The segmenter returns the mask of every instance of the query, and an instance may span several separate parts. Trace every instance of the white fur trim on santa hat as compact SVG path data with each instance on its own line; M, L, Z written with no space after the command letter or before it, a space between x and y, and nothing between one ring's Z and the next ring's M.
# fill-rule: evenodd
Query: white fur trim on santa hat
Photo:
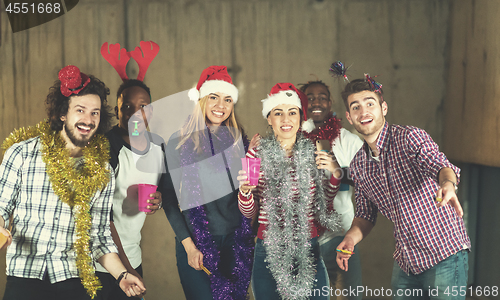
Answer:
M200 98L200 94L196 87L192 87L188 92L188 96L191 101L197 102Z
M265 119L270 111L275 107L281 104L290 104L298 106L301 110L301 103L300 99L298 95L295 91L289 90L283 90L275 94L269 96L265 99L261 100L263 103L263 107L262 114Z
M308 120L302 123L302 130L308 133L315 129L315 125L312 119L310 117Z
M221 80L208 80L210 81L205 81L200 88L199 94L199 98L201 98L210 94L211 93L215 93L219 92L227 94L231 96L233 100L234 104L235 102L235 105L238 99L238 89L232 84L228 82Z

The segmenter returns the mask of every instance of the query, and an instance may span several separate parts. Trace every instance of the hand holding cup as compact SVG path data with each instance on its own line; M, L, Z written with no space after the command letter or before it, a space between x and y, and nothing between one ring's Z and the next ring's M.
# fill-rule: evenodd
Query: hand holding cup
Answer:
M242 170L239 171L239 175L237 178L240 184L240 189L242 193L247 194L250 190L254 188L258 185L258 181L260 174L260 162L261 162L260 158L242 158Z
M151 204L149 201L155 199L156 191L157 187L156 185L148 184L139 184L138 187L138 209L143 212L150 213L153 211L147 207Z

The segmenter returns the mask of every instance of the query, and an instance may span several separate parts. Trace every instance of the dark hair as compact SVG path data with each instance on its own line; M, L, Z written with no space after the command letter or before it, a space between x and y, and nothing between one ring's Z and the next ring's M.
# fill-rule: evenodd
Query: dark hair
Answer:
M151 96L150 89L143 81L135 79L127 79L129 80L125 80L120 86L117 91L117 96L116 94L117 99L120 97L124 90L131 87L136 86L143 88L148 94L150 98L150 103L151 101Z
M364 91L371 91L378 95L379 97L379 103L381 104L384 102L383 97L383 91L381 87L379 91L373 91L371 86L369 82L368 82L364 79L355 79L347 84L344 89L341 93L341 96L348 112L349 112L348 101L349 100L347 100L350 95L358 93Z
M60 118L67 114L69 106L69 99L73 96L81 96L91 94L98 95L101 101L100 120L99 125L96 131L97 134L102 134L108 131L111 127L111 120L112 116L109 105L107 105L107 97L110 93L109 88L107 88L105 84L97 78L89 74L90 81L78 94L67 97L62 94L60 88L61 84L60 80L55 81L54 85L49 89L49 93L45 101L46 105L46 109L49 119L51 129L55 131L61 131L63 127L64 123Z
M304 114L302 109L300 107L299 110L300 120L303 121L304 119ZM269 111L266 117L266 119L269 117L272 110L271 108L271 111Z
M331 102L331 93L328 85L327 85L323 82L320 80L316 80L314 81L309 81L306 83L302 84L298 84L300 90L304 93L305 93L306 89L310 86L314 84L318 84L324 86L328 92L328 97Z

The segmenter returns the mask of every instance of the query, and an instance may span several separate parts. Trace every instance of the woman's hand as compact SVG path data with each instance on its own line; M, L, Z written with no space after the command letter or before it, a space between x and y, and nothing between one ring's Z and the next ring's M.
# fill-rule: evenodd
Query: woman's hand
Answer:
M335 178L340 179L342 178L343 174L343 172L335 158L332 155L325 151L315 151L316 156L316 164L318 169L323 169L327 170L331 172Z
M188 258L188 264L192 267L197 270L201 270L200 264L201 266L203 263L203 255L201 251L199 251L195 246L194 248L187 252Z
M199 251L190 237L188 237L181 242L183 245L187 254L188 260L188 264L192 267L197 270L201 270L200 264L203 264L203 252Z
M237 173L240 175L236 178L239 182L239 187L240 191L244 194L246 194L250 191L256 187L256 186L249 185L250 181L248 180L248 176L246 175L246 171L241 170Z
M251 140L249 145L249 149L252 149L260 145L260 141L261 137L258 133L254 135Z

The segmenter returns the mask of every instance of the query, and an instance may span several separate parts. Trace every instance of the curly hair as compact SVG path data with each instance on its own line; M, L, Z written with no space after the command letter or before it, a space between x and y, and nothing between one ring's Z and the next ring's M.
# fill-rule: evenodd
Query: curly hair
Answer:
M60 88L61 84L61 80L56 80L53 86L49 88L49 93L45 101L46 105L46 109L48 116L51 129L55 131L61 131L63 127L64 123L61 119L61 117L67 114L69 106L69 101L71 96L67 97L62 94ZM97 78L89 74L90 81L89 84L82 89L77 95L71 95L74 96L81 96L91 94L98 95L101 101L100 122L95 134L102 134L108 131L111 127L111 122L112 116L110 107L107 103L107 97L110 93L109 88L107 88L105 84Z

